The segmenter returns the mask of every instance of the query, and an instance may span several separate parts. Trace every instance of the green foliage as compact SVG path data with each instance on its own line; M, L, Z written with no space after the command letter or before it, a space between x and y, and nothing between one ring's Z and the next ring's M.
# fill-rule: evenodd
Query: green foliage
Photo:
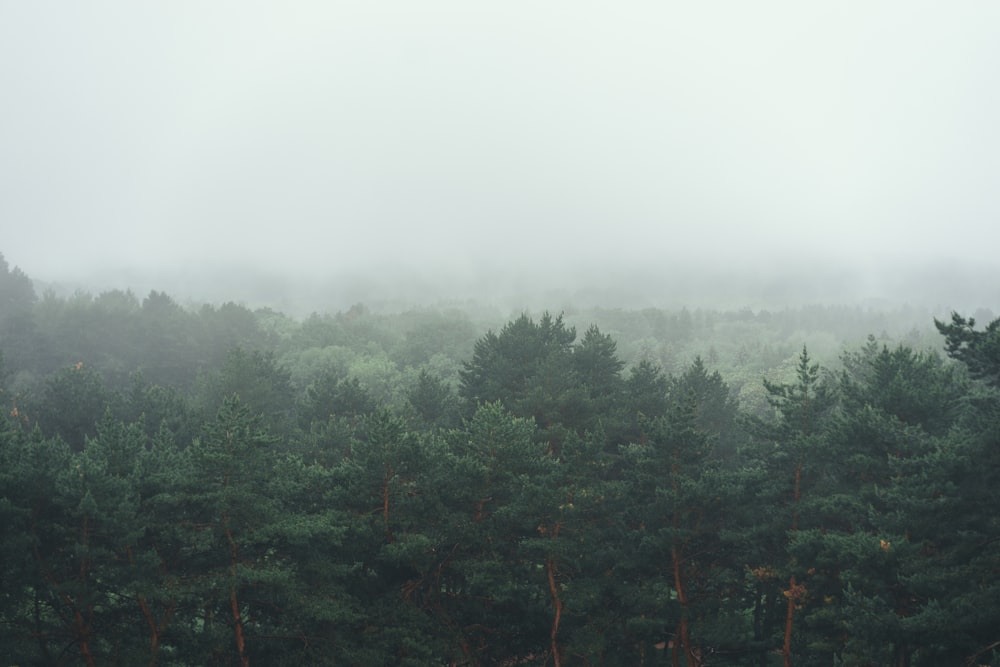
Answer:
M853 412L869 406L893 416L906 424L918 425L929 433L944 434L957 417L962 401L968 390L956 375L954 368L945 365L937 355L929 352L917 352L902 345L893 350L884 345L879 347L874 338L870 337L866 346L860 351L843 357L845 369L841 374L840 389L846 411Z
M935 325L940 333L945 336L947 353L965 365L972 376L995 388L1000 387L1000 318L993 320L981 331L975 330L975 318L963 318L957 313L953 313L951 323L944 323L935 319Z
M697 356L690 368L683 374L671 382L669 394L679 401L691 400L698 429L714 438L715 458L733 463L736 458L736 450L742 436L737 417L738 413L738 403L733 393L717 371L709 373L701 358Z
M90 367L79 362L74 365L57 372L46 381L40 397L27 408L27 415L38 424L46 435L60 437L76 450L83 448L86 437L94 435L97 424L112 398L105 389L104 383L100 375Z
M415 384L406 397L419 419L427 426L452 427L457 425L459 411L458 398L454 391L443 381L425 369L421 369Z
M358 379L339 377L335 373L326 372L306 389L305 403L300 412L302 423L307 426L315 421L324 422L333 417L342 417L353 420L376 411L377 403L368 391L363 387Z
M498 334L491 331L475 343L472 360L466 363L461 373L460 395L471 407L472 412L481 403L499 401L508 408L528 390L541 365L554 356L568 354L575 337L575 329L566 328L561 315L554 319L546 312L537 324L529 317L523 314L517 319L506 324Z
M201 408L210 413L220 408L232 396L238 396L241 402L254 413L264 416L269 426L278 431L290 429L294 415L294 399L289 372L279 365L274 354L270 352L248 351L238 347L230 350L220 371L207 379L202 388Z
M475 341L476 322L452 311L379 315L361 306L300 321L231 304L187 309L157 291L140 302L129 291L34 300L20 277L7 272L17 307L0 313L5 418L0 425L0 652L10 664L289 664L330 665L661 664L776 665L787 633L793 664L986 664L994 660L999 626L1000 409L995 397L994 322L980 332L971 318L938 325L955 362L883 337L843 354L835 372L821 370L859 322L892 328L873 314L834 308L767 312L658 311L573 313L573 323L590 316L603 327L581 325L582 339L564 316L520 317ZM795 352L805 338L821 359Z

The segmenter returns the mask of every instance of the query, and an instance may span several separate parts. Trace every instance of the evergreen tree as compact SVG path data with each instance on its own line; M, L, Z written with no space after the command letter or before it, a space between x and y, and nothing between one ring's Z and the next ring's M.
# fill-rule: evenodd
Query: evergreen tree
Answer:
M821 451L824 423L831 413L835 399L828 386L820 381L820 367L810 359L807 349L804 345L796 369L796 382L785 384L763 380L770 404L776 412L776 421L770 424L757 423L757 431L775 449L764 454L773 468L772 474L783 476L789 483L785 497L789 516L786 530L793 541L800 528L800 517L803 506L803 492L810 482L822 473L817 454ZM809 600L809 589L804 579L813 572L810 564L794 559L785 564L788 574L788 587L781 592L786 599L785 623L781 650L785 667L791 667L794 649L793 644L796 612L804 609ZM757 566L765 571L778 564L762 564Z
M0 351L6 356L9 372L31 371L37 368L41 361L43 341L38 330L34 312L37 299L32 280L17 267L10 269L2 254L0 254Z
M709 373L700 356L696 357L689 369L683 374L670 382L669 392L677 400L687 400L684 395L690 395L690 400L694 401L696 419L699 430L711 436L714 441L714 455L721 460L735 463L736 449L741 436L737 419L738 407L736 399L718 371Z
M326 371L319 376L306 390L300 417L304 428L315 422L325 422L332 417L342 417L356 423L360 417L374 413L378 410L378 405L368 390L362 386L358 379L342 377L337 373Z
M647 361L642 361L630 369L629 375L625 382L621 409L623 413L624 429L618 443L625 444L632 442L643 443L646 439L644 425L666 414L669 406L668 394L671 381L665 376L660 368Z
M442 488L449 511L445 544L448 551L446 566L439 574L443 595L441 615L447 625L454 628L458 645L456 658L477 666L547 654L551 649L554 611L545 558L529 541L541 536L541 531L550 531L553 525L544 519L556 506L551 505L559 490L553 483L555 461L538 440L533 421L511 415L497 402L482 405L465 427L451 434L451 475Z
M263 636L267 634L267 599L288 582L289 574L281 560L274 558L269 545L270 534L281 519L280 506L269 491L268 476L272 468L274 439L264 428L261 416L255 415L234 395L224 400L215 418L206 424L202 435L190 447L192 466L190 478L186 481L184 514L180 516L188 550L183 566L200 578L205 619L190 639L199 650L231 656L234 661L246 667L254 653L264 650Z
M525 314L504 326L498 334L491 331L475 343L472 360L465 363L461 374L460 395L465 401L470 415L482 403L498 401L509 409L521 408L518 415L527 416L518 402L532 387L543 364L555 357L568 356L575 337L575 329L566 327L561 316L554 318L546 312L537 324Z
M458 425L458 400L453 390L442 380L425 369L421 369L415 384L408 394L407 398L411 406L422 423L429 426L446 427L453 427Z
M196 320L167 294L153 290L142 302L137 329L140 333L140 347L141 369L151 382L167 386L190 388L195 381L200 365L200 355L192 354L197 339Z
M648 606L635 608L632 613L642 619L644 650L651 651L656 643L667 641L673 648L673 663L678 664L682 657L687 666L703 665L710 646L714 650L741 640L739 628L730 628L720 633L708 619L708 615L724 615L730 612L721 606L731 586L727 581L726 547L720 539L724 526L723 500L728 493L713 454L714 438L698 425L698 402L694 392L686 392L672 401L667 414L649 423L646 442L627 447L629 492L635 504L631 511L635 532L638 571L635 575L639 596Z
M974 318L965 318L953 312L951 323L944 323L935 319L935 325L940 333L945 337L947 353L965 365L972 376L994 387L1000 386L1000 318L993 320L981 332L975 329L976 322Z
M108 406L115 402L114 397L107 392L102 378L96 370L81 361L56 373L46 380L41 395L27 406L27 415L37 423L45 434L62 438L75 450L79 451L83 449L86 437L96 434L96 426Z
M291 431L295 404L289 371L279 365L273 352L247 351L241 348L232 348L227 355L226 362L217 374L209 379L203 389L202 407L208 414L212 414L234 395L254 414L260 414L266 421L266 426L275 433L286 434Z

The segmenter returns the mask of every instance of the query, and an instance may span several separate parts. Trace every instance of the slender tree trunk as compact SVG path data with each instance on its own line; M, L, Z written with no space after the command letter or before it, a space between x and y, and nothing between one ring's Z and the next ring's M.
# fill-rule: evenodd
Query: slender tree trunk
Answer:
M701 663L691 643L687 617L689 602L683 580L681 568L682 555L676 546L671 548L672 563L675 587L681 609L681 615L678 627L678 640L684 651L688 667L700 667Z
M54 663L46 641L44 639L45 635L42 631L41 608L39 597L40 592L38 586L33 586L34 600L33 604L35 635L38 643L40 655L45 656L45 662L49 664Z
M677 640L686 655L687 667L700 667L701 663L696 654L691 644L688 623L688 599L682 573L683 547L678 545L677 536L680 525L680 513L675 507L672 518L672 525L674 533L671 549L672 572L681 612L677 635ZM677 503L679 498L679 485L677 480L680 473L679 452L673 451L674 461L671 467L672 489L674 493L674 502Z
M234 621L234 634L240 660L241 667L249 667L249 660L245 650L245 639L236 588L234 586L231 590L230 599L232 614Z
M754 600L754 608L752 614L752 618L753 636L756 641L760 641L763 637L762 623L763 619L763 597L764 593L762 589L763 587L760 582L757 582Z
M230 568L230 575L234 579L230 592L230 603L234 626L234 634L241 666L249 667L249 658L246 653L245 646L245 636L239 604L235 579L237 575L239 559L238 546L228 524L228 514L223 513L223 524L226 536L230 546L231 559Z
M787 604L785 629L782 653L784 667L791 667L791 643L793 628L793 620L798 590L795 574L790 577L788 590L786 594L788 599ZM792 520L791 532L796 534L798 527L798 506L801 496L801 482L802 466L800 461L796 466L794 482L794 493L793 497L794 505Z
M149 667L155 667L158 660L158 655L160 640L159 629L145 598L138 595L137 600L150 632L150 658Z
M150 632L150 658L149 667L155 667L158 662L161 635L165 631L173 612L175 604L173 600L169 602L163 617L158 623L146 599L143 595L137 595L136 599ZM125 550L130 566L134 566L134 558L131 546L126 546Z
M158 663L160 644L160 638L167 627L175 607L175 602L171 599L163 616L159 622L156 621L145 597L139 596L137 600L150 631L150 658L149 667L155 667Z
M94 657L90 649L89 639L90 633L90 624L86 622L82 614L79 609L74 608L73 613L80 645L80 651L87 667L95 667ZM72 602L64 595L64 602L72 606Z
M90 648L90 639L93 611L92 606L88 606L87 613L88 618L84 619L83 615L77 606L73 604L68 595L64 595L64 599L73 609L79 639L81 653L88 667L93 667L95 663ZM79 580L86 588L86 582L89 570L89 516L84 513L81 531L82 556L80 560Z
M474 521L478 523L483 519L484 504L488 499L481 499L476 502L474 517Z
M896 646L896 667L910 667L910 651L908 645L904 642Z
M795 605L796 578L793 574L790 578L789 587L787 594L788 600L787 604L785 628L784 638L782 652L784 667L791 667L791 640L793 628L794 605Z
M94 667L95 663L90 648L90 624L84 617L79 608L68 594L59 590L60 586L56 579L43 560L36 540L34 548L34 557L43 576L51 591L71 612L74 623L74 635L78 640L81 654L87 667ZM41 632L39 637L43 654L48 655L47 647L41 640ZM80 570L85 573L85 558ZM92 619L92 606L88 610L88 615ZM36 621L36 626L40 627L40 621ZM37 607L36 603L36 619L38 618Z
M394 543L394 538L389 523L390 501L390 485L392 477L392 468L387 463L386 467L382 490L383 512L383 519L386 538L388 543Z
M554 608L554 615L550 635L550 641L552 656L553 654L554 667L561 667L561 659L558 641L558 633L562 615L563 605L556 580L557 568L556 562L553 556L550 555L546 557L546 569L550 593L552 597ZM557 522L554 527L552 535L552 539L557 539L560 528L560 523Z

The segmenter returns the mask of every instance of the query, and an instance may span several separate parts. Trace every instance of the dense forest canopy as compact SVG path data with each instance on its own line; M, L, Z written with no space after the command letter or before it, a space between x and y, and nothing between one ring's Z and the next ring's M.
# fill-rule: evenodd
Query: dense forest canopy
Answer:
M817 305L771 310L566 308L561 312L500 312L443 306L378 313L364 306L300 317L234 303L188 305L163 292L37 293L31 278L0 260L0 632L0 653L10 665L753 665L986 665L1000 660L1000 322L988 309L967 314Z

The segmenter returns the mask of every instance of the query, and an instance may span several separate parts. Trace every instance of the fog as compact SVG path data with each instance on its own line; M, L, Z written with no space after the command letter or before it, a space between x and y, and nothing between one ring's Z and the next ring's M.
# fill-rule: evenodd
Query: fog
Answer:
M46 2L0 3L0 253L34 278L49 284L168 289L190 298L237 299L298 309L362 299L383 303L506 294L539 302L584 299L628 306L718 301L720 305L863 299L923 300L956 307L1000 304L996 251L1000 244L1000 86L1000 4L984 2L674 3L502 2Z

